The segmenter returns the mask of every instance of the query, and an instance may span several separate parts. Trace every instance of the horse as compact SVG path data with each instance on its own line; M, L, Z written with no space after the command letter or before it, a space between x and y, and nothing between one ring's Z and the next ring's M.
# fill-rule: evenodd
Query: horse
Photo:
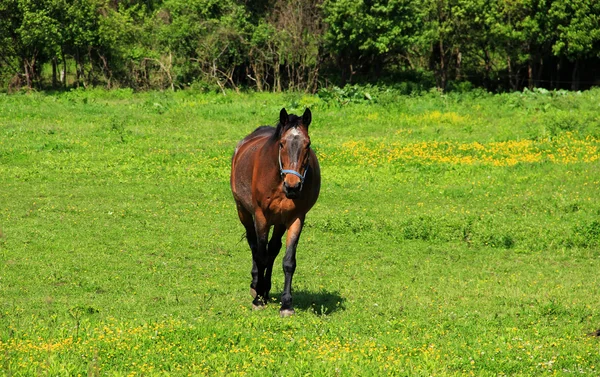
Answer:
M265 308L269 298L273 265L282 245L282 236L287 230L285 254L283 260L284 286L281 298L280 316L285 317L295 314L292 302L292 280L296 267L296 251L307 213L315 204L319 195L321 180L318 160L313 150L308 132L312 117L311 111L307 108L301 117L287 113L284 107L280 112L276 127L260 126L238 143L233 154L232 161L230 183L239 218L246 231L246 238L252 253L252 262L250 292L253 298L252 307L256 310ZM272 227L272 237L268 239Z

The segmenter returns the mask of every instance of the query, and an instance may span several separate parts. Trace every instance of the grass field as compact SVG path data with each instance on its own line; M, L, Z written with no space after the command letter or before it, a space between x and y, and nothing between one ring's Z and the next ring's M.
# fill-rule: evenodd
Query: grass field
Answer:
M0 372L9 376L302 375L511 376L600 374L600 342L588 334L600 328L600 89L581 93L533 92L498 95L478 93L408 96L382 91L372 94L374 101L327 99L299 94L212 94L80 91L51 95L0 95ZM274 271L273 301L265 311L252 312L249 292L251 257L229 188L229 161L237 141L261 124L274 124L282 106L299 115L309 105L313 114L311 140L321 162L323 183L320 200L310 213L299 245L294 287L295 317L281 319L278 314L283 275L280 266Z

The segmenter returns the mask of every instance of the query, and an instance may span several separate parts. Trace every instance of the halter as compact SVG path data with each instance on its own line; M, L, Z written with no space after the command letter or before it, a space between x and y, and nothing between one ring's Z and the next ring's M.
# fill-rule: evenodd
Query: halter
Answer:
M304 173L305 174L300 174L300 173L294 170L287 169L283 169L282 163L281 160L281 148L279 148L278 161L279 159L280 174L282 178L287 174L291 174L295 175L301 179L300 188L301 191L309 166L308 161L305 166Z

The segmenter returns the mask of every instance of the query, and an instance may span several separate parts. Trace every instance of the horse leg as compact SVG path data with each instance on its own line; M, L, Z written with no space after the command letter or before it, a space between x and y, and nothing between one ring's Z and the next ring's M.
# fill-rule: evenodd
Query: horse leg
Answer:
M253 301L253 309L263 309L267 302L266 295L265 272L268 262L267 246L269 230L269 226L266 219L261 211L256 211L254 219L254 225L256 234L257 246L253 252L253 267L252 271L253 281L256 280L256 284L254 284L256 295Z
M257 253L257 242L256 231L254 225L254 221L251 213L238 203L237 205L238 215L242 224L245 228L246 232L246 238L250 248L253 256ZM250 293L253 298L255 298L257 294L256 292L256 288L258 280L258 272L256 264L253 257L253 264L251 272L252 280L250 286Z
M265 299L268 300L271 287L271 281L273 265L276 258L281 248L282 244L281 239L286 230L284 224L276 225L275 224L273 233L267 247L268 258L265 273Z
M280 316L285 317L295 314L292 303L292 299L291 290L293 274L294 274L296 266L296 249L303 226L304 221L304 217L301 217L294 220L288 228L288 231L286 239L286 252L283 260L284 282L284 289L281 298L282 304L280 310Z

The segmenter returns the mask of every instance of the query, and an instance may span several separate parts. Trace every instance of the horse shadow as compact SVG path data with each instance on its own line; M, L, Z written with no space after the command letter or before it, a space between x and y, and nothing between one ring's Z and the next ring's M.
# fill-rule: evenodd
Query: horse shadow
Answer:
M345 310L345 299L337 292L321 291L317 292L302 290L293 290L293 304L295 309L307 311L319 316L329 315L336 312ZM276 298L280 300L280 295Z

